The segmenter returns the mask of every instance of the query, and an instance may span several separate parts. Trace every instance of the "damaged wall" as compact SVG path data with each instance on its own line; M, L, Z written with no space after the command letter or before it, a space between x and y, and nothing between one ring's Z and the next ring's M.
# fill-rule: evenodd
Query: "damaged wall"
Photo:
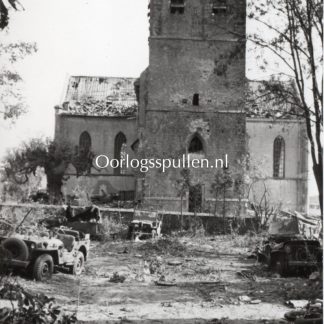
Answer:
M196 114L183 112L170 112L167 114L158 114L150 112L147 116L146 130L145 128L146 139L143 143L146 157L167 158L177 159L188 153L188 143L193 134L198 133L204 141L205 151L204 157L212 163L217 159L221 158L225 160L225 154L227 154L230 165L235 164L236 160L240 159L245 152L245 119L244 114L230 113L205 113L202 118L200 113ZM154 205L161 203L160 209L165 206L170 210L178 210L180 202L179 194L176 187L176 181L181 178L180 173L181 169L169 169L164 173L159 169L152 169L146 175L147 194L146 198ZM191 169L192 179L193 184L201 183L204 187L203 194L206 200L213 198L211 191L211 187L215 174L215 170L203 168L201 169ZM206 126L200 127L201 123Z
M114 158L115 139L118 133L122 132L126 138L126 152L131 159L135 154L131 146L137 139L136 122L136 118L108 117L80 116L61 114L56 114L56 121L55 138L58 140L68 140L74 148L79 145L79 138L82 132L87 131L91 138L91 150L96 155L107 155L110 159ZM101 187L113 188L117 191L135 191L135 186L134 177L132 169L124 170L125 174L119 175L114 175L114 169L110 167L97 170L92 167L90 176L84 177L76 178L76 173L74 167L70 165L66 173L70 177L65 186L65 193L71 193L77 186L84 186L89 193L98 194Z
M147 93L147 99L140 101L139 125L146 125L140 132L142 154L148 158L178 158L187 153L190 141L195 133L199 135L203 143L205 156L211 163L217 158L223 158L227 153L230 165L235 165L245 152L245 114L240 112L244 110L245 68L245 44L240 42L229 30L245 35L245 1L227 1L226 12L215 14L212 1L206 0L185 1L183 13L173 13L168 0L151 0L150 5L150 60L140 92ZM164 173L160 170L152 169L145 176L145 201L147 205L170 210L180 210L180 200L175 183L180 177L180 169L170 169ZM211 187L215 174L215 170L205 168L192 170L193 177L192 182L202 184L204 203L212 198ZM228 197L233 198L231 192Z

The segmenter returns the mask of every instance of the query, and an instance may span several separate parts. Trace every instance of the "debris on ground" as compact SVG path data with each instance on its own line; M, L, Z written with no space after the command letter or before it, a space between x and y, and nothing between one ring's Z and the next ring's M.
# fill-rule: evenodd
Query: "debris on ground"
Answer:
M141 252L145 252L146 254L153 255L155 254L160 255L168 255L182 257L186 256L187 248L187 247L176 238L160 238L160 239L152 241L147 241L137 247L137 250Z
M256 322L279 323L289 309L285 301L317 298L321 297L321 280L295 277L275 279L265 267L245 258L245 250L238 248L232 251L225 249L233 244L232 236L224 237L212 241L208 238L169 237L137 243L126 241L108 241L104 243L93 242L86 270L82 277L79 293L77 287L78 277L61 274L57 274L53 281L39 284L19 277L25 286L36 294L51 291L66 309L75 310L78 302L78 320L89 320L89 316L93 322L108 321L119 322L120 318L129 317L149 323L153 312L156 317L175 322L180 314L186 314L190 320L195 316L203 319L201 323L213 323L212 319L216 312L220 317L229 317L222 323L241 324ZM196 253L206 240L215 248ZM180 261L173 264L168 261Z
M323 291L322 280L311 280L307 279L303 284L297 285L286 285L285 283L285 296L286 300L298 300L305 299L310 300L322 298L323 294Z
M303 308L307 306L308 304L308 300L290 300L286 302L286 305L293 308Z
M150 275L151 274L158 274L160 275L164 273L165 271L165 266L161 257L157 256L155 258L151 259L148 266Z
M299 305L304 305L304 306L300 307L294 307L298 309L285 313L285 317L288 321L292 321L297 324L304 324L308 323L313 324L322 324L323 322L323 301L321 300L317 300L314 302L307 302L306 305L303 303L306 301L300 301Z
M179 260L170 260L166 263L169 265L173 266L177 266L182 265L183 262Z
M109 282L118 283L123 283L126 279L126 277L122 275L119 275L118 272L116 272L112 274L114 275L109 279Z
M242 278L247 279L254 281L256 281L256 277L254 273L250 271L245 270L241 270L243 271L237 272L237 275Z
M254 299L256 300L252 300L251 299L250 304L260 304L262 301L259 299Z
M245 295L241 296L238 297L239 301L244 302L248 302L246 303L251 302L251 298Z
M155 281L155 284L158 286L167 286L172 287L170 286L175 286L178 284L175 282L167 281L163 281L157 280L159 281Z
M320 280L320 274L317 270L316 272L311 273L309 277L310 280Z

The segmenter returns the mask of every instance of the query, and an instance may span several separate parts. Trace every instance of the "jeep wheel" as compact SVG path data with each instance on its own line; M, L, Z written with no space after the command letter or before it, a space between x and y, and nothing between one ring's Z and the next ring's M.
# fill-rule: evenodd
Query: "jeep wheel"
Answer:
M270 246L266 246L264 252L265 257L265 261L269 269L270 267L271 269L271 264L272 266L271 261L272 263L271 258L271 250Z
M49 280L51 277L53 273L54 265L52 257L48 254L44 254L44 255L39 256L36 260L33 267L33 276L36 280L40 281Z
M25 242L22 240L18 238L15 237L11 237L6 239L2 242L2 246L5 250L9 251L12 258L13 259L21 261L27 261L29 257L29 253L28 248Z
M276 258L275 263L275 272L279 274L281 276L285 276L287 274L288 270L287 262L285 256L281 255L280 255Z
M73 275L80 275L82 272L84 268L84 257L83 253L79 251L76 257L73 265L71 271Z

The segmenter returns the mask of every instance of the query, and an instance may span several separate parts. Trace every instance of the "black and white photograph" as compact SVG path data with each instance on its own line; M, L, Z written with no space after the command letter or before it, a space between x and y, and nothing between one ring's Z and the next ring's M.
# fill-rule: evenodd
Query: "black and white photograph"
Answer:
M158 324L323 324L323 0L0 0L0 324Z

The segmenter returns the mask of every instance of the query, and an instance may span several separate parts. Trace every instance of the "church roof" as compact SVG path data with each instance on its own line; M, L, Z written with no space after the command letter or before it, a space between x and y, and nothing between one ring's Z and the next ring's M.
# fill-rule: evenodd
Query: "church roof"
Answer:
M135 78L109 77L75 76L71 76L68 81L65 96L62 105L57 107L60 114L95 116L128 117L135 116L138 106L134 86Z

